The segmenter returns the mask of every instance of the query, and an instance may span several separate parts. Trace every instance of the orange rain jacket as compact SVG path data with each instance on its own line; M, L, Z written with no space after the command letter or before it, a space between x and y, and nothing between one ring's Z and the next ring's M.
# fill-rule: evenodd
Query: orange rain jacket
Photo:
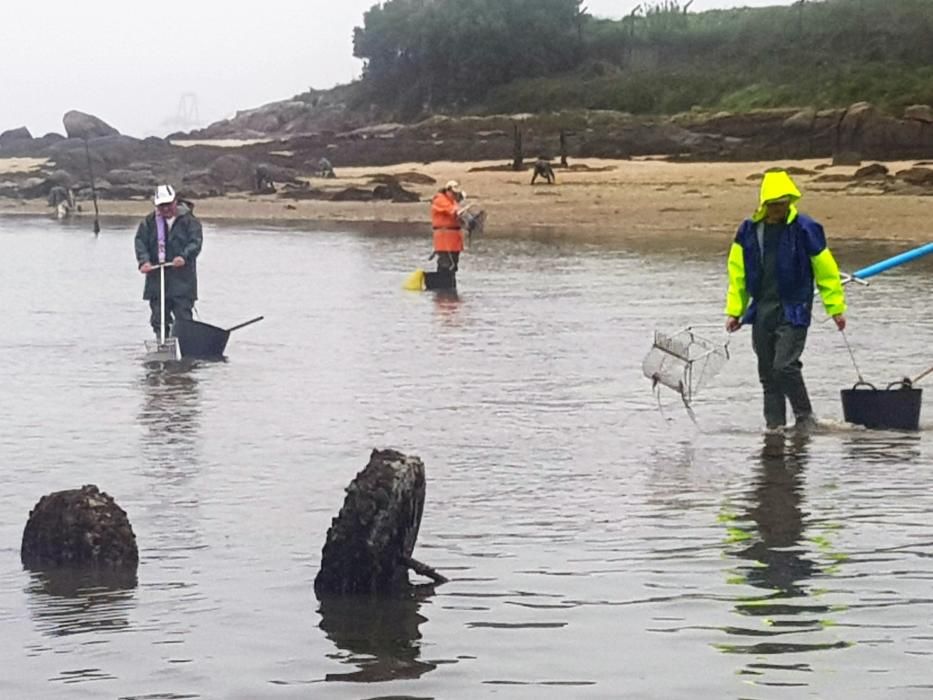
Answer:
M433 247L436 252L459 252L463 250L463 237L457 212L458 204L453 197L446 192L438 192L432 200L431 213L433 232Z

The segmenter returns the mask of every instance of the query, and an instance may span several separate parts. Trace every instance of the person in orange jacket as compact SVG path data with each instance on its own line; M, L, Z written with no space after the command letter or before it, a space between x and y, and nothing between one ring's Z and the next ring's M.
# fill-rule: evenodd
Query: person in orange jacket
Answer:
M458 268L460 252L464 249L464 238L459 216L462 202L465 194L456 180L450 180L445 185L432 199L431 214L433 233L433 256L437 256L437 271L448 270L454 273Z

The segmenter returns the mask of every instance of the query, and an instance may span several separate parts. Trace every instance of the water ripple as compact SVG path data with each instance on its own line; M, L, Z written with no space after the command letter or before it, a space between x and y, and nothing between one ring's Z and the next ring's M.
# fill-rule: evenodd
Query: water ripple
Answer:
M35 698L73 694L141 699L303 697L346 699L463 697L570 698L660 698L928 697L932 637L930 582L933 577L933 423L925 412L919 433L868 431L842 423L839 392L857 379L837 334L820 322L811 330L804 369L823 428L811 436L762 437L755 362L747 332L733 338L729 366L695 401L696 425L675 395L654 396L639 367L655 328L720 321L724 275L721 242L686 247L657 237L622 246L547 238L481 240L465 257L457 297L405 293L398 287L424 253L424 236L208 225L200 269L202 318L226 326L262 313L265 321L231 335L228 362L145 367L140 343L149 331L130 239L135 222L111 223L96 241L84 229L41 219L0 219L0 244L17 262L0 276L5 328L0 344L0 446L6 478L0 488L0 654L16 672L0 677L0 697ZM311 589L325 535L351 481L375 446L417 453L427 466L427 497L416 555L453 579L433 596L403 601L316 601ZM58 586L20 567L18 548L27 515L42 494L95 482L128 512L140 549L138 579L121 587ZM850 292L851 343L865 377L882 384L928 367L933 318L929 305L929 261ZM895 252L884 246L839 242L836 251L847 270ZM69 261L87 274L49 275L49 258ZM247 260L260 261L249 275L230 274Z

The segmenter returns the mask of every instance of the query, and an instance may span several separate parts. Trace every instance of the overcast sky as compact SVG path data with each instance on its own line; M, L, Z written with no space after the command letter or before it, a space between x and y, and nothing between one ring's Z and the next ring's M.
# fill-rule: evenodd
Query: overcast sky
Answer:
M291 97L312 87L325 88L359 77L361 62L352 57L352 32L374 0L275 0L267 3L224 0L118 0L17 2L5 8L0 27L0 131L25 125L35 137L51 131L63 133L62 115L72 108L97 115L122 132L133 136L164 135L177 127L169 122L179 116L183 95L195 95L198 115L203 125L230 116L236 111ZM628 13L639 0L585 0L591 15L618 17ZM693 0L692 12L720 7L786 5L792 0ZM189 111L194 101L185 97Z

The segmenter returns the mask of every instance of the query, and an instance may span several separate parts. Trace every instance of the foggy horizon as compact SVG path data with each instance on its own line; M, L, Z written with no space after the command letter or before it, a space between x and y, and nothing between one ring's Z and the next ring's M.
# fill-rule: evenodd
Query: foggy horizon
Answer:
M35 138L50 132L63 134L62 116L73 109L99 117L124 134L139 137L196 129L230 117L235 113L290 98L311 89L328 89L360 78L363 62L353 57L352 41L353 27L362 25L364 12L377 3L372 0L281 0L270 13L211 0L188 4L177 0L162 0L159 4L98 0L92 13L83 7L59 1L43 5L22 5L0 27L0 38L8 58L0 69L0 132L25 126ZM584 5L592 16L617 18L629 13L639 0L587 0ZM788 5L791 0L697 0L689 7L692 12L739 6Z

